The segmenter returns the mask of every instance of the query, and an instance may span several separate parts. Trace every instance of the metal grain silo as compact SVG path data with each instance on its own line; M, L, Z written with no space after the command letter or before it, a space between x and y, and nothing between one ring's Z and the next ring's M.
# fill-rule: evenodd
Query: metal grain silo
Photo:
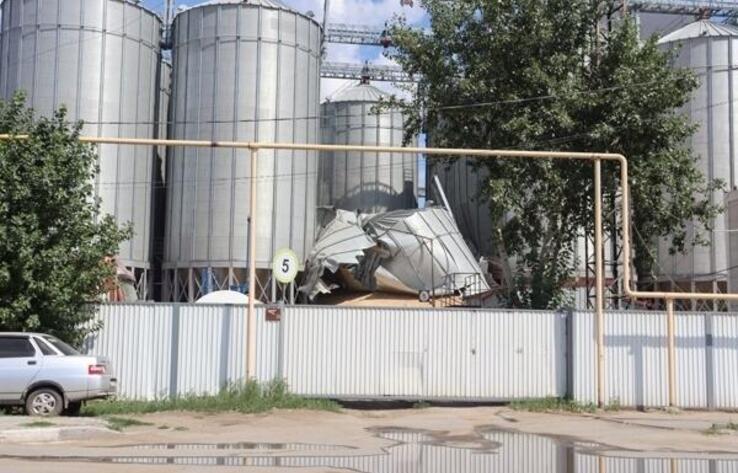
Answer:
M178 13L173 24L173 72L170 138L183 139L316 143L319 139L319 100L321 41L321 28L313 18L297 13L276 0L220 1L198 5ZM248 152L243 150L178 148L168 155L168 199L165 259L169 297L175 300L192 300L213 290L230 287L245 289L249 256L254 258L261 286L269 287L269 270L275 250L289 246L303 261L313 243L317 202L317 152L263 150L259 153L258 174L255 178L259 196L256 228L249 228L249 199L251 180ZM248 234L256 231L257 250L255 255L247 255Z
M65 104L71 120L85 121L84 135L148 138L154 137L157 96L157 79L159 66L161 22L156 14L133 2L121 0L4 0L0 6L2 25L0 32L0 95L7 100L20 90L26 91L28 104L40 115L48 115ZM120 261L134 271L138 280L140 295L145 296L150 265L152 204L152 175L154 167L154 150L150 147L102 145L98 149L100 173L95 184L96 191L102 202L102 211L113 215L119 224L132 223L135 236L120 246Z
M723 179L731 190L738 184L738 172L736 168L736 154L738 147L736 100L738 77L738 30L729 26L702 20L690 24L662 38L659 43L665 48L678 48L675 67L691 68L702 83L683 110L699 127L689 143L693 152L699 157L698 167L708 179ZM708 238L709 246L694 247L686 254L669 255L669 242L660 241L657 272L663 289L675 285L674 289L688 291L725 292L728 266L725 216L719 216L714 223L714 230L703 234ZM712 197L713 203L720 204L724 202L723 192L715 192ZM690 225L688 231L690 235L694 233L694 226Z
M464 157L447 161L443 159L428 157L428 180L427 187L436 205L443 205L442 199L433 179L437 176L460 231L476 255L488 257L494 255L491 238L493 227L490 214L489 205L482 193L488 179L489 173L486 167L478 165L478 160Z
M321 154L320 204L346 210L361 210L367 212L383 212L417 207L416 195L417 175L417 155L389 153L341 152L325 152ZM382 98L389 96L364 80L343 90L330 97L321 107L321 122L322 144L331 144L374 146L403 146L404 116L400 110L394 109L380 111L374 110Z

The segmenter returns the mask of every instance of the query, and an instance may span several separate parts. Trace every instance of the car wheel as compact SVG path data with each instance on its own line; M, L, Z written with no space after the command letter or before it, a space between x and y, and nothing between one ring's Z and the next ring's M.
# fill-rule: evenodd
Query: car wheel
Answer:
M42 388L32 392L27 398L25 405L27 414L31 416L39 416L43 417L58 416L63 411L63 401L62 397L56 390L49 388Z
M82 401L77 401L79 402L69 402L67 407L64 411L64 415L68 416L72 416L74 417L79 416L81 409L82 405Z

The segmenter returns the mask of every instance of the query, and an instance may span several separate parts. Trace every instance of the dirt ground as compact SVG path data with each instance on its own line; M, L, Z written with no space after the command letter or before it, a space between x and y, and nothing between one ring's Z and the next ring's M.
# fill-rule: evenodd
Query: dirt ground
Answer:
M373 410L345 410L339 413L300 411L282 411L259 415L166 413L130 417L151 425L126 428L122 433L99 432L88 438L71 441L32 443L0 443L0 472L178 472L203 471L204 466L174 463L214 462L207 471L271 472L284 470L290 459L300 458L299 471L376 471L381 468L368 460L356 467L351 461L380 458L393 448L403 455L404 466L418 454L398 446L417 433L422 436L421 445L487 454L504 450L507 441L531 450L527 456L548 455L541 441L559 448L572 448L607 457L716 459L738 463L738 432L729 430L717 431L711 427L738 421L738 413L706 412L622 412L589 414L542 414L513 411L505 407L431 407L423 409ZM122 459L146 456L153 465L114 464ZM311 465L311 458L332 458L328 465ZM392 469L383 467L382 471L423 471L427 469ZM107 457L104 466L95 462Z

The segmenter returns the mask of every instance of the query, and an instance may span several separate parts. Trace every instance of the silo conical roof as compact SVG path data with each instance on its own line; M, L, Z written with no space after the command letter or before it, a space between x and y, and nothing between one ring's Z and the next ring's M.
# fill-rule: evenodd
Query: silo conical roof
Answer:
M389 97L389 94L369 84L362 83L358 83L343 90L340 90L333 95L327 98L326 102L336 103L337 102L377 102L383 98Z
M664 44L673 42L706 37L717 37L738 36L738 28L723 24L718 24L708 20L699 20L683 27L664 36L659 40L659 44Z
M233 4L244 4L259 7L259 6L267 8L276 9L299 13L279 0L212 0L201 3L184 8L189 9L212 5Z

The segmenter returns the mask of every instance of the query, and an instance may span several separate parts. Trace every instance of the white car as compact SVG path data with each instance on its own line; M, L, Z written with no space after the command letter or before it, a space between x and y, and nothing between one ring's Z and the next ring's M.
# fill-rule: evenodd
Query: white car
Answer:
M106 358L83 355L59 339L48 335L36 333L16 333L0 332L0 405L11 406L23 406L29 416L55 416L64 412L70 415L76 415L79 411L83 401L115 395L117 380L113 377L112 370Z

